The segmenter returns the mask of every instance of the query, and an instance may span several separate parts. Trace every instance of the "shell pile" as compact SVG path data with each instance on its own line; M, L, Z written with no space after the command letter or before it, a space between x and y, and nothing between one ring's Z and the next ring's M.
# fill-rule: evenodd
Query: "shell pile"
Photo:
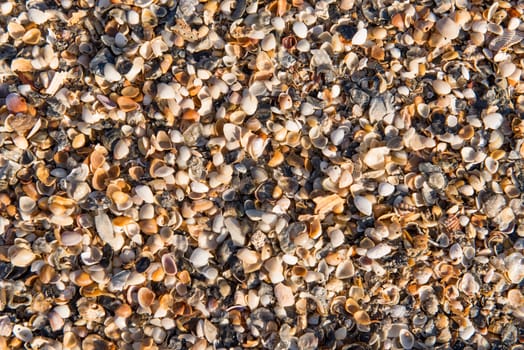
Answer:
M143 349L521 349L524 341L524 82L524 4L518 1L442 0L403 1L381 0L27 0L0 3L0 349Z

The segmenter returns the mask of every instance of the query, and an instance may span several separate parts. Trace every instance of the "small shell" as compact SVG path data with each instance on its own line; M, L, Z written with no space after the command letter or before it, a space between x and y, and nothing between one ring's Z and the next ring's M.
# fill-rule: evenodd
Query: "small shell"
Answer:
M41 34L40 30L36 28L32 28L25 33L22 38L22 41L26 44L30 45L34 45L38 44L41 38Z
M293 292L291 288L281 283L278 283L274 288L274 293L278 303L283 307L293 306L295 302L295 298Z
M33 262L36 257L34 253L29 249L16 246L13 246L8 249L8 254L10 261L13 266L24 267L29 266Z
M365 326L371 324L371 320L367 312L363 310L359 310L355 312L353 316L357 324Z
M146 308L152 305L155 299L155 294L149 289L145 287L143 287L138 290L137 297L139 305L145 308Z
M371 248L367 251L366 256L371 259L379 259L387 255L392 251L391 246L388 246L390 245L383 243L381 243Z
M367 29L365 28L361 28L363 29L359 29L352 38L352 45L356 45L356 46L365 44L367 37Z
M5 102L8 110L13 113L22 113L26 112L28 108L26 102L25 98L22 97L15 93L12 93L6 96Z
M445 18L442 18L436 22L436 28L439 33L444 37L447 39L451 40L457 38L460 32L460 25L448 17L443 17Z
M372 212L373 206L371 202L368 198L361 196L355 196L354 199L354 203L357 209L363 214L367 216L373 215L372 214Z
M82 242L83 236L80 232L76 231L65 231L61 233L61 243L65 246L74 246Z
M446 82L442 80L434 80L432 83L433 88L436 94L437 93L439 95L446 95L450 93L451 92L451 88L449 84Z
M164 254L161 259L162 265L163 268L166 275L171 276L176 274L177 273L177 269L176 262L174 255L170 254Z
M114 65L110 63L106 63L104 67L104 78L109 82L115 82L119 81L122 77L120 73L119 73Z
M208 265L209 258L211 257L210 253L206 250L200 248L196 248L192 253L189 260L194 267L199 268L203 267L207 265Z
M14 336L24 342L29 343L32 341L33 337L32 331L28 328L17 324L13 326L13 332Z
M355 273L355 269L353 263L349 260L347 260L337 265L337 267L335 271L335 277L339 279L346 279L352 277Z
M298 38L303 39L307 37L307 27L304 23L300 22L295 22L292 27L293 31L296 35Z
M399 336L399 341L401 345L404 349L412 349L415 341L413 334L409 331L405 329L400 331Z

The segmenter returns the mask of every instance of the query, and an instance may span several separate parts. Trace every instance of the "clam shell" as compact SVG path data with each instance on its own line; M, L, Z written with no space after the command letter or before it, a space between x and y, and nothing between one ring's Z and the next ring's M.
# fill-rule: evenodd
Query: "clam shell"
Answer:
M287 286L282 283L278 283L274 288L274 293L278 303L283 307L286 307L294 305L295 301L295 297L293 292L291 288Z
M435 26L438 32L445 38L451 40L457 38L460 32L460 25L450 18L448 17L444 17L437 21Z
M356 208L363 214L367 216L373 215L372 214L372 212L373 206L371 202L368 198L361 196L355 196L353 201Z
M83 238L83 236L80 232L76 231L65 231L60 234L61 242L64 246L74 246L82 242Z

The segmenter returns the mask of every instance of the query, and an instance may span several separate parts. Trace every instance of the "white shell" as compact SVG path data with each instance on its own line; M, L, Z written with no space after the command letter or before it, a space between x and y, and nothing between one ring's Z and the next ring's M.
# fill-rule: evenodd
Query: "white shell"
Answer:
M295 301L294 295L292 289L289 287L281 283L278 283L274 288L274 293L278 303L283 307L286 307L294 305Z
M135 189L136 194L145 202L148 203L154 203L154 196L152 191L149 186L145 185L138 185Z
M388 245L384 243L381 243L371 248L367 251L366 256L371 259L379 259L387 255L392 251L391 246Z
M26 327L16 324L13 328L13 332L14 336L24 342L29 343L33 339L33 335L31 330L27 327Z
M64 246L74 246L82 242L83 236L80 232L76 231L65 231L61 233L61 241Z
M352 45L362 45L366 42L367 36L367 30L366 28L362 28L356 32L352 39Z
M29 266L33 262L36 257L34 253L30 249L24 248L17 246L11 246L8 250L8 256L12 265L14 266L23 267Z
M516 66L514 63L507 61L506 62L502 62L499 66L499 71L501 76L504 77L508 77L512 75L515 71L516 70Z
M450 93L451 92L451 88L449 84L446 82L442 80L434 80L432 83L433 88L436 94L437 93L439 95L446 95Z
M307 27L304 23L300 22L295 22L292 27L293 31L297 36L298 38L303 39L307 37L307 31L308 31Z
M337 128L331 133L330 138L332 143L336 146L340 145L343 141L345 133L345 130L342 128Z
M415 341L413 334L409 331L405 329L404 329L400 331L399 337L399 341L403 348L406 349L412 349Z
M240 105L241 109L248 115L252 115L256 112L258 105L258 101L256 97L247 90L244 90L243 96Z
M372 203L366 197L360 196L356 196L354 199L354 203L357 209L363 214L369 217L372 213Z
M385 164L385 156L390 152L389 148L385 147L377 147L369 150L364 157L363 161L366 165L372 169L378 170L379 169L383 169Z
M380 196L385 197L389 196L394 193L395 189L395 186L389 183L385 182L381 183L380 183L378 187L378 192Z
M335 271L335 277L339 279L345 279L349 278L353 276L355 272L355 269L353 263L349 260L347 260L337 265L337 267Z
M190 261L193 266L197 268L203 267L206 266L211 255L208 251L200 248L196 248L192 253L190 257Z
M175 91L173 87L173 86L163 83L161 83L157 85L157 98L160 99L172 99L176 97Z
M110 63L106 63L104 67L104 78L109 82L115 82L119 81L122 77L121 75L116 69L114 65Z
M272 33L265 36L261 43L261 48L265 51L270 51L276 48L276 40L274 34L272 34Z
M444 37L447 39L451 40L457 38L460 32L460 25L448 17L443 17L445 18L442 18L436 22L436 28L439 33Z

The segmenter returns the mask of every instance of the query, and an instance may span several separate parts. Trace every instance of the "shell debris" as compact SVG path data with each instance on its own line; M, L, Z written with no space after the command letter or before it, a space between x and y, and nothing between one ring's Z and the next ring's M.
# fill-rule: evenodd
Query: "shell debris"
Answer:
M0 3L0 315L0 349L285 349L523 349L524 213L524 5L520 1L438 0L433 1L277 0L97 0L23 1L5 0Z

